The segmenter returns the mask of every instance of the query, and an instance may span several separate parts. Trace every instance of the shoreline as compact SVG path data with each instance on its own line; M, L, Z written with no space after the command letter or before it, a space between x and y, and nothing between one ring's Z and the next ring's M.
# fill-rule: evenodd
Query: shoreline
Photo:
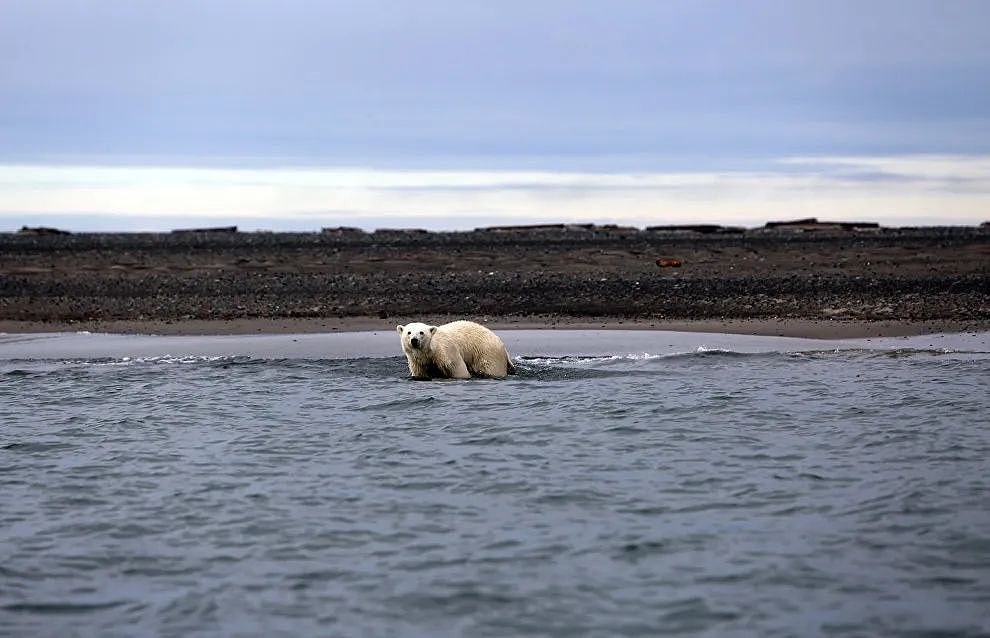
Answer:
M399 341L393 329L373 331L297 334L218 335L205 336L100 334L83 332L0 335L0 362L14 370L23 370L26 362L35 361L44 366L75 362L126 364L132 362L184 363L229 358L272 360L390 359L395 362L397 375L406 368ZM500 335L513 358L520 362L547 357L614 357L637 359L714 352L730 352L739 354L853 352L870 351L917 352L982 359L990 358L990 332L832 339L653 330L546 330L518 329L501 331Z
M0 320L0 334L72 333L77 332L136 335L185 336L218 336L344 333L393 331L396 325L416 321L438 324L460 318L473 319L496 331L535 330L563 331L568 330L655 331L792 337L827 340L913 336L932 334L990 332L990 320L869 320L781 318L777 319L727 318L721 319L629 319L610 317L576 317L535 315L522 317L464 317L442 316L381 318L361 316L337 318L244 318L228 319L34 321Z

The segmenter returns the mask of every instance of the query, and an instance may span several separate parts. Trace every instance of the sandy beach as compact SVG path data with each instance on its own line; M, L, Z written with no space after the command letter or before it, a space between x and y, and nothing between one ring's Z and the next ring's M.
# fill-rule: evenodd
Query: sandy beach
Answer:
M982 320L959 321L949 320L859 320L791 318L777 319L705 319L687 320L590 318L556 316L504 317L475 317L497 331L539 330L570 331L584 330L659 331L809 338L826 340L927 335L939 333L967 333L984 332L990 329L990 321ZM277 335L376 332L391 332L396 324L421 319L412 317L389 320L367 317L346 317L342 318L247 318L207 320L118 320L34 321L0 320L0 334L64 333L79 332L136 335L186 336ZM456 317L425 317L430 323L439 324Z
M468 316L498 329L642 329L828 338L871 337L986 330L990 323L990 228L974 227L852 230L841 228L688 231L566 226L448 233L413 231L278 233L79 234L48 236L0 234L0 333L84 331L149 334L253 334L385 330L410 320L441 321Z
M148 359L191 360L237 357L268 360L317 360L387 358L401 358L397 337L392 330L335 333L230 335L143 335L75 333L0 334L0 361L53 360L127 361ZM659 357L716 350L737 353L802 353L832 351L896 351L900 352L959 353L968 358L990 356L990 332L938 334L893 337L833 339L670 331L567 330L519 329L500 333L511 355L525 359L536 357Z

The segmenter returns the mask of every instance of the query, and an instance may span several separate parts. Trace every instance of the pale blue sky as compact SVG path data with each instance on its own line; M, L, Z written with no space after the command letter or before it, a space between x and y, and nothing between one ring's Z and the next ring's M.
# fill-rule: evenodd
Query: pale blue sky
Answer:
M341 2L286 0L4 0L0 5L0 227L68 217L78 228L108 215L131 216L127 227L166 226L178 218L254 219L266 227L316 227L358 217L365 226L381 223L450 227L500 219L611 219L640 224L710 219L752 222L761 201L771 213L827 208L839 217L906 218L969 224L987 217L988 175L972 179L972 166L984 167L990 148L990 3L981 0L743 1L381 1ZM507 180L494 178L486 198L452 196L435 172L538 172L542 177L492 196ZM381 171L408 171L422 178L413 207L371 192ZM930 167L935 156L971 175L962 192L946 178L886 171L900 159ZM666 197L658 178L705 174L689 196ZM92 169L107 166L131 168L127 195ZM262 207L245 182L259 179L251 170L268 170ZM223 173L164 173L134 168L249 170ZM363 167L354 183L341 184L339 168ZM653 186L631 189L622 179L642 175ZM140 207L142 188L161 205ZM290 168L309 168L304 188ZM566 189L548 174L564 174ZM814 187L795 185L802 179L817 180ZM318 187L323 199L304 197Z

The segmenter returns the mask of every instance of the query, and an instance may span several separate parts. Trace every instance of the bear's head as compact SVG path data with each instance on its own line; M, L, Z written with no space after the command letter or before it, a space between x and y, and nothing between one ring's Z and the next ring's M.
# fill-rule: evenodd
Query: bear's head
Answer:
M396 329L400 336L402 347L405 352L413 354L428 351L431 340L438 327L428 325L424 323L411 323L404 326L399 324Z

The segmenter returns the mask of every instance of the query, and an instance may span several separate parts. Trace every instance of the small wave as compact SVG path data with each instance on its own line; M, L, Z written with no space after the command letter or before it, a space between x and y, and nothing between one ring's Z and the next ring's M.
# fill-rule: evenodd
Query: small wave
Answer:
M696 362L703 365L704 360L714 358L749 359L780 355L761 353L742 353L725 350L706 350L702 351L676 352L662 354L645 352L641 353L599 355L516 357L519 380L556 381L572 381L585 379L667 374L671 366L686 365Z
M696 350L688 352L677 352L663 355L662 359L686 359L690 360L711 359L741 359L743 358L752 359L779 356L783 353L775 352L742 352L716 347L699 346Z
M258 372L288 372L305 375L315 371L328 377L401 378L405 370L405 358L304 359L288 358L276 359L260 358L243 355L157 355L152 356L44 359L13 359L0 361L0 379L7 379L12 383L31 383L33 379L41 377L60 379L80 374L141 374L167 370L182 371L192 374L202 371L214 374L240 374Z
M21 442L15 441L0 446L0 449L19 452L48 452L75 449L76 445L64 442L41 442L31 441Z
M921 355L936 356L959 354L965 354L949 348L919 349L915 348L897 348L888 350L872 351L870 353L873 357L880 358L897 358L917 356Z
M881 349L872 348L850 347L852 348L834 348L830 349L787 352L786 356L793 358L824 359L895 359L928 358L965 359L985 359L990 357L989 352L956 350L951 348L885 348Z
M134 357L126 356L118 358L107 357L103 358L73 359L45 360L33 360L37 361L44 361L62 366L118 367L123 366L158 365L187 365L208 363L239 364L265 362L269 361L243 356L217 355L176 355L167 354L143 357Z
M703 354L724 354L731 353L736 354L732 351L724 348L702 345L696 349L696 353Z
M162 355L145 357L124 357L106 362L97 363L96 365L123 365L146 364L162 364L171 365L178 364L183 365L187 364L208 363L223 361L234 361L245 359L244 357L218 356L198 355L176 355L166 354Z
M537 365L578 364L591 364L622 359L620 355L589 356L575 355L573 356L519 356L515 358L516 362L524 365Z
M41 614L74 614L99 611L113 608L126 604L126 601L114 601L83 603L55 602L21 602L4 605L2 609L13 612Z
M590 365L615 362L635 362L704 357L753 357L764 356L769 353L748 353L704 346L693 351L664 353L637 353L594 355L538 356L519 356L514 359L524 365Z
M639 354L589 355L543 356L517 356L516 361L524 365L547 365L552 366L564 364L571 365L590 365L613 362L634 361L647 361L683 355L687 353L659 354L644 353Z
M354 409L360 411L391 410L405 410L419 407L430 404L436 400L434 397L424 397L416 399L404 399L365 405Z

